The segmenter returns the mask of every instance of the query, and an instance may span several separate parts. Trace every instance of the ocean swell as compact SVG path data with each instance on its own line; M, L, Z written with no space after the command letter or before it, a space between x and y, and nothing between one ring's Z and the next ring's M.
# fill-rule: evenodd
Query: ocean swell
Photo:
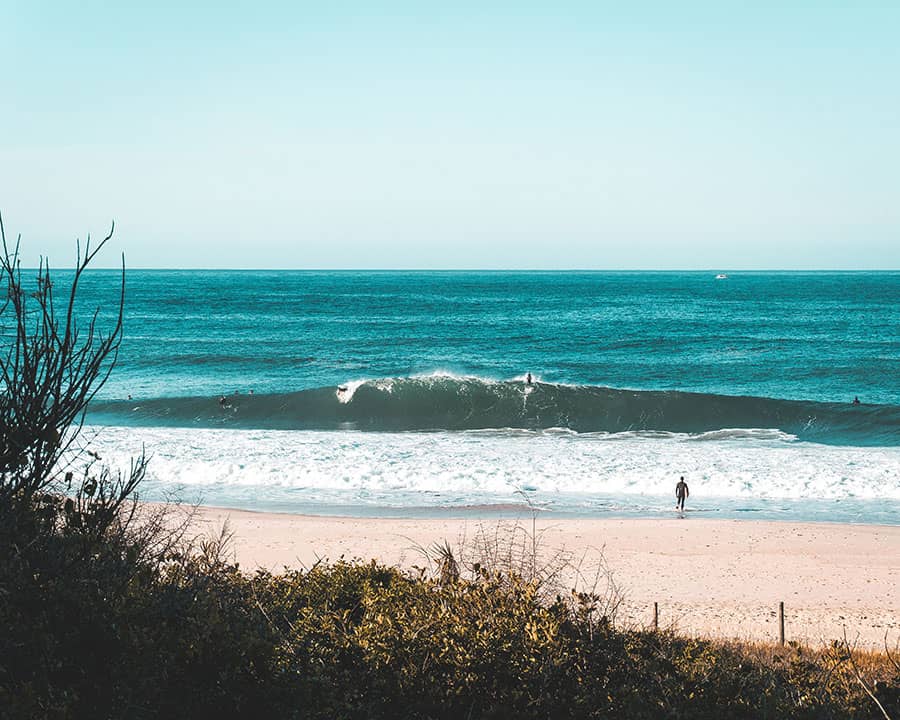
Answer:
M224 397L174 397L133 400L96 401L90 408L89 422L110 425L262 429L291 429L393 431L510 429L547 430L554 428L581 433L659 432L695 435L697 440L745 439L778 437L830 444L900 446L900 407L889 405L862 405L668 391L646 391L513 380L495 381L479 378L438 374L423 376L354 381L342 385L275 394L237 394Z

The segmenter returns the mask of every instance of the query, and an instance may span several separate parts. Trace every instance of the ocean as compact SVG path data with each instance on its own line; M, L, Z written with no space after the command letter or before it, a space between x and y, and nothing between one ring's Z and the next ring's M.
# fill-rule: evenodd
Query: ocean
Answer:
M559 515L659 517L673 515L675 482L683 475L690 486L688 517L791 519L897 524L900 515L900 273L736 272L718 280L713 272L130 271L127 277L123 341L115 370L90 407L84 432L105 461L124 467L143 447L152 460L141 496L251 509L350 515L413 516L528 513L532 507ZM112 323L119 278L114 271L92 271L83 279L82 309L100 308L100 327Z

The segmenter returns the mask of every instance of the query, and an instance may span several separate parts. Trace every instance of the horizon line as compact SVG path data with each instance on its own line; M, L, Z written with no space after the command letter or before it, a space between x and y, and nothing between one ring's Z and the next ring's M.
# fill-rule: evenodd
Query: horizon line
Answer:
M576 267L551 269L543 268L508 268L480 267L464 268L382 267L223 267L129 266L125 265L125 271L183 272L190 271L213 272L381 272L386 273L395 272L424 273L440 272L451 273L582 273L713 273L719 274L766 273L882 273L887 274L900 273L900 267L894 268L768 268L764 267L735 269L710 267L711 268L580 268ZM122 266L111 266L90 267L86 270L121 271ZM72 268L65 266L50 267L51 271L64 271ZM21 268L25 270L38 270L37 266Z

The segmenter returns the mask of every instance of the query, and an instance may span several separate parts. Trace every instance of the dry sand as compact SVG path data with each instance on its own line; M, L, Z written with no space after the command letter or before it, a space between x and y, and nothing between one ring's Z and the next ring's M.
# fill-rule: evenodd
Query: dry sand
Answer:
M654 602L659 603L659 624L690 634L773 641L778 637L777 607L780 600L785 603L786 638L816 644L845 635L861 647L882 648L886 632L892 648L900 638L900 527L855 525L689 519L537 519L537 529L546 559L560 550L571 552L586 572L603 559L625 598L616 617L622 623L649 627ZM226 519L234 535L231 552L244 569L310 566L319 559L371 559L408 568L427 564L420 549L446 540L458 551L481 533L494 538L500 521L495 518L399 519L317 517L200 507L196 527L207 533L216 533ZM523 529L531 530L531 517L521 519Z

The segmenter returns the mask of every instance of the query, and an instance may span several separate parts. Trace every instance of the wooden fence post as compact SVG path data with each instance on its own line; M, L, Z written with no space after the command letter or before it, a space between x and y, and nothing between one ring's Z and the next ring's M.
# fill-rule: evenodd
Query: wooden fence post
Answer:
M654 631L658 631L658 602L654 602L653 607L653 625Z
M785 641L785 635L784 612L784 602L780 600L778 611L779 633L779 644L784 647Z

